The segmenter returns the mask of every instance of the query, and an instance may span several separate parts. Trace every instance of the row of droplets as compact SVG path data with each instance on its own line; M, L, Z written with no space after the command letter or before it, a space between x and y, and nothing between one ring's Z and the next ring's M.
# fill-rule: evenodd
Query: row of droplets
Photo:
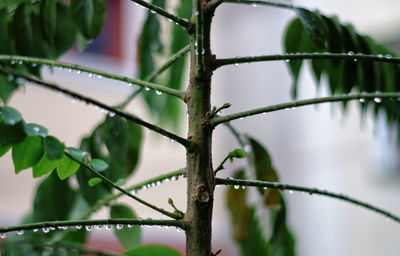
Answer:
M184 177L186 176L182 174L180 175L176 175L169 178L167 178L153 182L149 183L144 185L138 189L132 190L131 193L135 195L136 194L140 191L146 191L147 189L155 187L164 183L172 181L177 181L180 177Z
M116 224L108 224L86 225L64 226L52 226L40 228L34 228L31 230L35 233L39 232L40 230L45 234L47 234L53 231L60 230L65 230L63 231L70 229L75 231L79 230L84 229L89 232L95 230L112 230L113 228L117 230L121 230L125 227L129 229L140 225L134 224L123 224L120 223ZM168 229L173 228L177 230L177 232L181 232L182 230L180 228L171 226L158 225L154 225L142 224L141 227L151 227L164 228ZM7 238L7 233L0 233L0 238L3 239ZM19 230L15 232L20 236L24 234L24 230Z

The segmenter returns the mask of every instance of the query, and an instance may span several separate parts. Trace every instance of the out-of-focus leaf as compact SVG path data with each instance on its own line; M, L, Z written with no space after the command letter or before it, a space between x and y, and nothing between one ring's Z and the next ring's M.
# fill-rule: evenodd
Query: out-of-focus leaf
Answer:
M0 9L5 8L7 8L18 5L19 4L27 2L30 2L30 0L4 0L0 1Z
M52 136L48 136L44 138L43 139L43 145L45 149L49 160L57 160L62 158L64 154L65 145L62 143L56 138Z
M12 157L14 164L15 169L15 173L18 173L23 170L31 167L38 163L42 156L44 151L40 137L36 136L28 136L22 142L18 144L13 146L12 153Z
M51 0L43 0L41 4L41 10L42 14L41 16L43 20L44 30L46 37L51 43L54 39L55 31L56 31L57 19L57 1Z
M42 157L39 162L35 165L33 166L32 171L33 178L38 178L46 175L52 171L57 167L58 163L58 161L54 160L49 160L48 155L44 153L42 156Z
M3 103L7 103L9 99L12 94L18 87L15 82L11 81L8 80L5 76L1 75L0 76L0 98Z
M7 153L11 148L11 146L6 146L4 147L0 147L0 157L1 157Z
M92 178L88 181L88 185L91 187L92 187L102 182L103 180L100 178Z
M326 48L328 45L328 33L329 33L326 25L324 21L318 13L312 12L306 9L302 8L294 8L296 14L299 18L309 36L316 45L320 48Z
M120 242L126 250L134 249L141 246L141 231L140 226L133 226L132 228L114 229L114 231ZM130 218L134 219L137 218L133 210L128 206L124 204L113 204L110 209L110 218Z
M56 6L57 13L56 18L56 24L54 34L54 39L50 41L50 43L53 53L53 58L57 58L66 52L72 47L75 42L76 38L77 30L69 8L65 4L59 3Z
M0 147L11 146L17 144L21 142L25 139L26 135L24 131L24 126L22 121L14 125L7 125L0 119Z
M124 179L119 179L116 183L115 181L115 185L120 186L124 186L126 184L126 180Z
M3 123L7 125L14 125L22 120L21 114L15 109L11 107L5 106L1 107L0 106L1 115Z
M144 245L146 246L139 247L125 252L122 254L129 256L181 256L183 255L174 249L163 245Z
M36 124L25 124L24 127L25 133L29 136L35 136L46 137L48 133L48 129L40 125Z
M100 159L91 159L90 162L90 164L96 171L101 172L107 169L108 168L108 164L104 161Z
M71 0L70 6L73 18L81 34L88 39L93 39L97 37L100 33L103 27L106 15L106 8L105 4L103 0Z
M34 221L43 221L62 220L66 219L73 205L74 200L76 192L72 190L67 180L62 181L58 178L56 173L54 172L49 176L39 185L36 194L34 201L33 210Z
M63 180L72 175L79 169L80 164L68 157L69 156L64 155L58 162L57 168L57 172L58 176L61 180Z

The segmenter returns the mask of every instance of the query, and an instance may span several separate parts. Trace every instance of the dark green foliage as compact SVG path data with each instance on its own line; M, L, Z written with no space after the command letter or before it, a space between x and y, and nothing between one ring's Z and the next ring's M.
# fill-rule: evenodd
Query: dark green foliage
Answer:
M139 226L134 226L130 228L127 227L120 229L115 228L114 231L118 238L120 242L126 250L130 250L136 248L140 246L142 242L141 235L141 230ZM133 210L128 206L124 204L113 204L110 209L110 218L128 218L137 219L136 215Z
M44 147L43 149L41 138L36 136L27 136L22 142L18 144L13 146L12 152L12 156L15 168L15 172L18 173L23 170L29 168L38 163L42 156L44 152Z
M290 23L286 31L285 40L285 51L289 53L326 52L339 53L343 52L355 57L353 59L347 60L311 60L311 65L314 76L319 85L322 76L325 75L328 80L331 94L338 94L354 92L390 92L397 91L400 89L396 85L396 80L400 71L399 65L395 64L373 62L357 59L357 53L378 55L382 58L390 58L396 56L395 53L389 50L379 43L366 36L358 34L351 25L344 25L339 23L336 17L327 17L316 12L312 12L301 9L296 9L297 18ZM380 104L374 104L374 111L376 115L382 110L385 114L389 123L394 124L400 121L398 108L400 104L396 101L385 100ZM299 74L303 60L294 60L289 63L291 73L294 79L293 92L293 96L296 97ZM370 102L360 104L365 111ZM343 103L344 108L347 103Z
M130 250L124 253L124 255L131 256L183 256L179 252L169 247L162 245L147 245L141 247Z

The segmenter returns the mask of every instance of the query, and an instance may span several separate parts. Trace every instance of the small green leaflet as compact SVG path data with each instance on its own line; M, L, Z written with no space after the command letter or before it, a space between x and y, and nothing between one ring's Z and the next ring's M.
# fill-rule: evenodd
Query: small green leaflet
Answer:
M92 187L102 182L103 180L100 178L91 178L88 182L89 186Z
M108 164L104 161L100 159L91 159L90 162L90 164L96 171L101 172L107 169L108 168Z
M2 106L1 108L0 106L1 116L4 123L4 124L9 125L14 125L22 120L21 114L15 109L7 106Z
M80 164L68 157L69 156L64 155L58 162L57 171L57 173L60 179L63 180L72 175L79 169Z
M88 153L80 149L69 147L68 146L67 151L73 159L74 159L81 162L84 161L84 160Z
M57 160L62 158L64 154L64 150L65 146L56 138L52 136L48 136L44 138L43 139L43 145L45 149L49 160Z
M228 157L230 160L232 162L234 158L244 158L246 157L246 153L241 149L240 148L236 149L232 151L228 154Z
M25 140L18 144L13 146L12 153L12 157L14 164L15 169L15 173L18 173L23 170L31 167L38 163L42 157L44 150L42 145L41 138L37 136L27 136Z
M53 161L49 159L47 154L43 154L41 159L40 160L37 164L33 166L33 174L32 172L33 178L39 178L46 175L55 169L58 165L58 161L56 160Z
M25 133L29 136L35 136L46 137L48 134L48 129L40 125L36 124L25 124L24 127Z

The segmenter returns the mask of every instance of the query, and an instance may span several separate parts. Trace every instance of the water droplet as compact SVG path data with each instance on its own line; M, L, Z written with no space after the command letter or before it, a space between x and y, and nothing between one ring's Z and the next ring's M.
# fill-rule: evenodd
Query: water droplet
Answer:
M156 90L156 94L159 95L163 94L162 93L161 91Z
M113 112L109 112L108 115L109 117L113 117L117 114Z
M14 81L14 76L10 74L8 75L7 76L7 80L11 82L12 81Z
M194 13L195 16L198 16L199 15L199 11L196 10Z
M12 65L14 65L16 62L13 60L11 60L10 63Z
M17 64L22 65L23 64L23 60L22 62L21 60L17 62Z
M293 194L293 191L291 190L287 191L290 193L288 194Z
M145 87L145 91L150 91L150 88L149 87Z
M194 45L196 48L198 45L198 43L196 41Z
M34 233L38 232L39 229L38 228L34 228L33 231Z
M147 190L147 186L143 185L141 189L143 190Z
M238 185L234 185L234 189L236 189L236 190L240 188L240 186Z
M358 59L356 58L352 59L355 61L353 62L358 62Z
M71 98L71 103L74 104L78 103L78 99L76 98Z
M4 239L8 236L4 233L0 233L0 238L2 239Z
M65 230L69 229L68 228L68 226L59 226L58 229Z
M360 98L359 101L361 103L365 103L366 101L366 99L362 98Z
M244 186L241 186L242 189L246 189L246 186L242 185Z
M103 225L99 224L100 225L96 225L96 229L99 230L101 230L103 227Z
M285 62L288 63L290 62L290 59L286 59Z
M33 67L36 67L37 65L37 63L31 63L32 68Z
M173 22L173 20L169 18L169 20L168 18L169 22Z
M392 56L390 54L386 54L384 57L387 59L392 59Z
M377 56L380 60L381 59L384 57L382 54L378 54Z
M201 52L203 56L205 53L205 49L203 48Z
M78 230L82 229L82 226L80 225L78 225L74 227Z
M18 235L23 235L24 234L24 230L20 230L18 231L17 232Z
M133 84L134 83L130 82L128 84L129 87L133 86Z
M109 224L108 224L105 226L106 230L111 230L112 228L113 227Z
M76 72L78 75L82 73L80 72L82 71L78 70Z
M257 7L257 4L253 3L252 6L253 7Z
M375 96L374 101L379 104L380 103L382 102L382 98L376 97Z
M42 229L43 233L49 233L50 232L50 228L49 227L45 227L43 228Z
M170 139L170 140L173 144L175 141L174 139Z
M88 75L89 78L93 77L93 75L94 74L90 73Z
M68 72L71 73L73 72L73 69L68 69Z
M91 225L87 225L86 227L85 225L85 229L89 232L93 230L93 227Z
M116 228L119 230L123 229L123 224L118 224L117 223Z
M267 187L263 187L264 190L267 190L269 188Z
M97 75L97 78L100 79L102 78L102 75Z
M133 226L133 224L128 224L127 226L128 228L132 228Z
M251 151L251 146L249 145L245 145L244 147L244 151L248 153Z
M239 66L239 63L234 63L234 66L237 67Z
M155 14L156 12L153 10L151 10L151 13Z
M354 55L354 52L353 51L349 51L347 54L351 56L352 55Z

